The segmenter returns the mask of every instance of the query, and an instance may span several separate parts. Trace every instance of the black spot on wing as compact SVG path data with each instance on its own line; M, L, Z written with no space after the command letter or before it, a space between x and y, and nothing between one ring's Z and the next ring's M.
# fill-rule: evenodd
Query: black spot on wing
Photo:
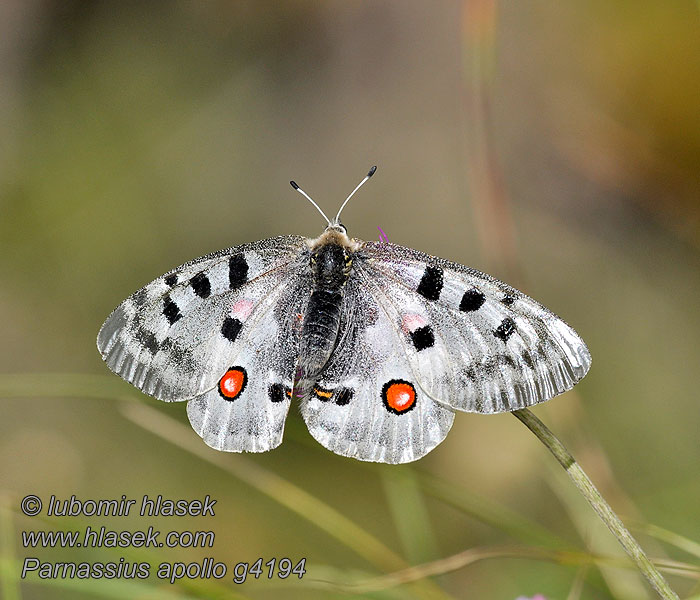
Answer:
M160 351L165 352L169 355L169 359L173 361L181 372L194 373L200 370L201 366L194 357L192 350L176 342L171 338L165 338L160 345Z
M534 369L534 365L532 357L528 350L524 350L521 355L524 363L525 363L528 368L533 369Z
M247 280L249 267L244 255L239 253L238 255L232 256L229 260L229 283L230 289L235 289L244 284Z
M421 351L434 345L434 334L432 328L429 326L423 326L410 333L411 339L412 342L417 351Z
M481 361L476 361L470 364L465 368L460 371L462 376L474 382L478 382L486 378L491 378L495 377L502 372L503 368L507 366L516 369L518 365L511 356L504 354L500 354L488 357Z
M136 329L135 335L137 339L141 344L145 348L152 354L154 355L158 352L159 348L159 344L156 337L154 333L148 330L143 328Z
M494 331L494 335L505 342L506 342L511 335L515 332L516 328L515 322L510 318L506 317L501 323Z
M194 291L199 297L203 298L207 298L211 293L211 286L210 282L208 278L204 272L199 272L190 279L190 284Z
M227 317L224 321L222 325L221 332L223 336L231 342L234 342L237 338L240 331L242 327L242 322L238 319L231 317Z
M463 296L459 307L461 311L468 312L476 311L484 304L485 300L484 294L475 288L466 291Z
M340 406L344 406L350 403L353 396L353 390L349 388L341 388L337 395L335 399L335 403Z
M277 403L282 402L286 400L292 392L288 388L279 383L275 383L270 386L269 391L269 397L272 403Z
M514 296L507 294L501 299L501 303L505 305L506 306L510 306L517 300Z
M164 296L163 314L168 320L171 326L180 319L182 315L177 304L171 299L169 295Z
M137 309L134 313L132 317L131 324L132 329L136 329L142 326L145 319L145 311Z
M167 285L172 287L173 286L178 283L178 277L176 273L173 273L167 276L166 276L164 280Z
M498 360L503 364L507 365L512 368L515 369L517 368L517 364L513 358L510 355L507 354L499 356Z
M438 300L444 283L443 276L443 270L439 267L429 265L426 268L419 284L417 288L417 292L429 300Z
M148 293L146 288L143 288L134 293L132 298L132 302L137 309L142 307L146 305L148 301Z
M333 402L339 406L344 406L350 403L353 396L353 390L349 388L339 388L332 390L318 386L313 389L314 397L322 402Z

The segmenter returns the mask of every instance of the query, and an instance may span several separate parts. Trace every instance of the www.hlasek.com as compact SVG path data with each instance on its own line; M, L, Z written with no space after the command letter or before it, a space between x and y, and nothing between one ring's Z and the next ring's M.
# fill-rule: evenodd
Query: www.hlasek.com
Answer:
M151 576L174 583L181 579L224 579L229 571L227 564L208 557L196 562L163 562L153 565L149 562L131 562L122 557L113 561L51 562L27 555L23 562L21 578L36 577L43 579L145 579ZM150 525L142 530L113 530L104 526L88 525L84 529L67 531L27 530L21 532L23 548L212 548L215 540L215 531L171 530L164 533ZM21 501L21 511L29 517L44 514L49 517L127 517L133 510L133 516L148 517L215 517L214 508L217 501L207 495L203 500L170 499L159 496L152 498L145 494L139 501L122 495L120 499L81 500L72 495L69 499L61 499L51 496L45 510L42 499L32 493ZM306 559L302 558L295 562L288 558L257 559L253 561L236 563L231 570L233 581L238 584L243 583L250 577L271 579L275 576L283 580L295 574L300 580L305 573Z

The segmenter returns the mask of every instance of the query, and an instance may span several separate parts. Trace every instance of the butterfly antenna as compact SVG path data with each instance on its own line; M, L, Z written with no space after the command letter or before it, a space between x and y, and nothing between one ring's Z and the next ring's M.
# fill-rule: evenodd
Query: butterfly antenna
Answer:
M296 182L292 180L290 183L293 188L300 193L311 202L314 207L320 212L323 217L327 222L330 227L331 223L326 214L322 210L315 202L312 198L301 189Z
M360 183L356 187L345 200L341 206L333 222L334 224L338 224L340 215L343 209L352 196L358 191L360 187L366 183L374 174L378 168L376 166L372 166L372 167L368 173Z

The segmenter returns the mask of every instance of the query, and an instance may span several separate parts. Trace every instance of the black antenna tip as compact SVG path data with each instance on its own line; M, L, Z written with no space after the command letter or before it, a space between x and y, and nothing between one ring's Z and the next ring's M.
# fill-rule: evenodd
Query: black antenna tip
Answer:
M291 182L290 180L290 185L296 190L300 189L296 182L292 180Z
M377 165L373 166L372 167L368 173L367 177L372 177L376 171L377 169Z

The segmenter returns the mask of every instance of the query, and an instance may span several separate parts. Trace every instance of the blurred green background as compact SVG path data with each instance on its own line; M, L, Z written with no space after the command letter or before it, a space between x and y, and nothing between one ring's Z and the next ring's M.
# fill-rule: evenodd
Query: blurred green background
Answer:
M400 466L366 464L336 456L314 442L293 407L282 447L262 455L233 456L208 449L187 423L184 404L161 405L109 373L95 347L96 332L110 311L132 291L180 263L223 247L286 233L318 236L324 222L287 184L293 178L331 214L373 163L380 170L343 213L351 236L378 240L380 226L389 240L482 269L519 287L565 318L586 339L593 357L592 371L575 390L535 409L571 450L651 555L664 561L671 584L683 598L700 594L700 413L698 402L700 255L700 11L697 2L420 2L416 1L150 2L6 0L0 4L0 536L2 591L6 599L111 598L464 598L508 600L542 594L548 599L652 599L652 593L543 447L513 416L458 415L448 439L418 463ZM208 555L228 564L280 557L308 558L305 579L259 580L236 586L231 580L109 581L17 579L25 555L48 561L199 561ZM216 517L181 519L25 518L18 503L28 493L84 498L216 497ZM23 549L19 532L34 529L78 530L87 525L136 530L154 524L161 529L213 529L217 541L212 549ZM433 565L437 575L404 585L374 577L466 552L461 562Z

